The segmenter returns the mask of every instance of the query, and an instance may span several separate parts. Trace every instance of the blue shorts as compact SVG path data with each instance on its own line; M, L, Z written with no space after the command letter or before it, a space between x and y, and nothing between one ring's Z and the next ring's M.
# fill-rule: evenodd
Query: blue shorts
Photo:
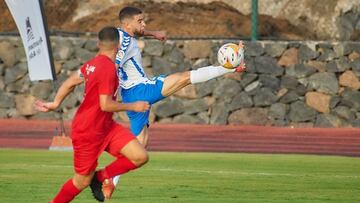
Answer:
M161 76L155 78L148 83L141 83L135 86L128 89L121 89L122 101L125 103L129 103L137 101L147 101L151 105L165 98L161 93L165 76L161 74ZM131 131L135 136L139 135L145 125L149 126L149 116L150 110L145 112L141 112L127 111L127 114L129 118L131 127Z

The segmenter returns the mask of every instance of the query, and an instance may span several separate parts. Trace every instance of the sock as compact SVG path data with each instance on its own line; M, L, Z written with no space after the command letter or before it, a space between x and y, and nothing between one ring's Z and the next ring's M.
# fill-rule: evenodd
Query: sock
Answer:
M121 157L123 158L119 158L101 170L97 173L97 177L100 182L102 182L106 179L111 178L115 176L123 174L129 171L137 168L137 166L128 159L125 157Z
M74 198L82 191L75 187L75 186L73 183L72 179L69 179L62 187L58 194L56 196L52 201L52 203L67 203L74 199Z
M120 177L120 175L113 177L113 184L116 186L118 184Z
M203 67L196 70L194 70L190 71L190 80L192 84L194 84L204 82L209 80L223 75L227 73L234 72L235 72L235 69L227 69L221 66L206 66L208 67Z

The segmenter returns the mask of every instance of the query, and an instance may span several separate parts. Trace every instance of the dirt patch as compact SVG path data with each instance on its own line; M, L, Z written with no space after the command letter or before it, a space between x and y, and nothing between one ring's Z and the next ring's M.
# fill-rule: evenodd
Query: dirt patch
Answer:
M224 3L219 2L215 2L208 4L186 3L181 2L177 3L168 3L164 2L160 3L148 1L141 1L128 4L142 8L145 12L147 16L147 25L148 29L159 30L166 30L169 37L249 37L251 33L251 23L250 16L243 15L235 9ZM118 22L117 16L120 9L126 5L120 4L93 15L82 18L74 22L71 20L78 5L77 1L72 1L58 0L56 1L45 1L45 10L49 27L52 30L58 30L72 32L96 32L106 25L112 25L116 26ZM260 23L259 30L260 36L267 38L282 39L314 39L310 33L292 25L287 21L282 19L275 19L269 16L264 15L260 15L259 19ZM0 9L6 11L1 14L0 23L1 26L0 31L16 31L16 27L9 11L4 1L0 1Z

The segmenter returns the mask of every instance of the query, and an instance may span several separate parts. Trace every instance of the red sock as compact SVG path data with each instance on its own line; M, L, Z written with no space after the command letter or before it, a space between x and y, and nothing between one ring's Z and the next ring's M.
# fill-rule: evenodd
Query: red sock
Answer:
M82 191L78 189L77 189L73 183L72 179L69 179L63 186L59 192L56 196L52 201L52 203L67 203L74 199L76 195L77 195Z
M123 174L129 171L137 168L137 166L128 159L125 157L121 157L116 160L97 173L97 177L100 182L102 182L106 179L111 178L115 176Z

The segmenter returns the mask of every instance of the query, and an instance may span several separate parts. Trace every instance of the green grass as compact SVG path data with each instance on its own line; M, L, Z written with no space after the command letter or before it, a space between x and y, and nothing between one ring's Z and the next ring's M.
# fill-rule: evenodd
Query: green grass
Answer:
M281 155L212 153L169 153L151 152L150 157L150 162L142 168L121 177L121 183L110 202L142 202L164 203L173 202L202 202L206 203L239 202L360 202L360 158L329 156ZM58 152L42 150L26 150L0 149L0 202L47 202L55 195L60 187L73 173L71 152ZM95 202L88 188L78 196L74 202ZM113 159L105 154L100 161L100 167L109 162Z

